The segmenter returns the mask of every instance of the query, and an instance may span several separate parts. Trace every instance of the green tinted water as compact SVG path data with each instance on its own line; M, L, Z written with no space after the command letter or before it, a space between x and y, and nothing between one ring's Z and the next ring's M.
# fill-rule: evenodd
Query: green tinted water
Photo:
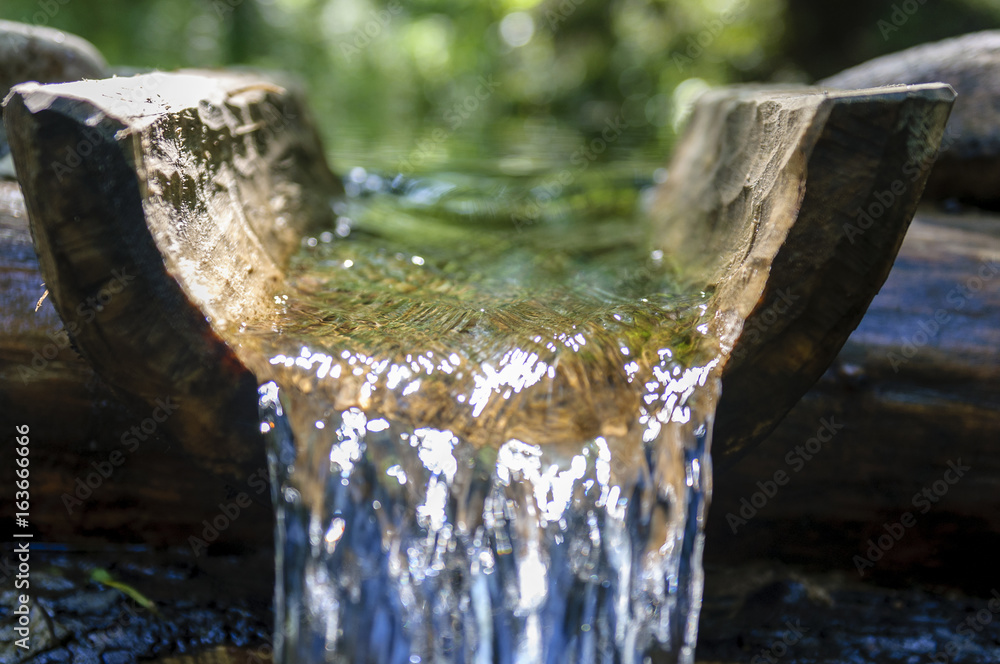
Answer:
M505 412L548 404L537 422L510 423L515 430L545 429L531 437L540 444L630 428L628 420L659 365L688 366L705 337L699 329L708 294L681 280L660 251L650 251L638 210L639 191L628 183L550 202L536 200L529 184L445 176L391 184L356 170L352 173L359 186L353 201L340 204L337 226L306 238L288 273L293 288L277 305L274 321L244 330L244 334L258 333L273 364L301 365L301 347L309 347L312 362L342 376L337 392L339 405L370 407L380 399L386 409L400 408L398 396L377 388L385 376L372 380L359 374L353 404L344 385L355 373L351 358L363 358L365 366L408 367L406 385L422 382L420 404L430 382L448 396L437 417L473 440L499 446L512 432L496 422ZM482 414L494 424L483 426Z
M710 488L709 432L718 389L714 346L705 331L709 293L683 280L662 252L650 251L641 206L645 183L598 173L552 197L546 177L442 174L390 181L355 168L347 179L348 199L337 203L337 224L307 237L290 267L288 291L276 297L273 318L242 327L236 338L260 351L262 429L268 437L279 523L278 625L288 635L280 661L468 662L637 662L653 651L682 662L692 659L701 589L701 531Z

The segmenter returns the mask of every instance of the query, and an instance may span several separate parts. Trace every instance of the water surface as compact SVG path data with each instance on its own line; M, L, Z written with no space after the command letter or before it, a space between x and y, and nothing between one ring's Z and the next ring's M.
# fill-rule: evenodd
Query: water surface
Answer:
M718 389L713 346L704 334L708 294L676 273L668 256L649 250L640 207L643 182L608 171L591 173L551 194L552 175L437 174L419 178L373 176L359 167L347 177L349 199L337 202L338 223L307 238L291 266L288 292L277 297L271 319L241 326L239 340L261 352L257 375L271 379L261 387L262 429L268 436L278 509L279 560L278 619L285 662L639 662L655 652L662 661L692 659L701 589L701 529L710 489L709 431Z

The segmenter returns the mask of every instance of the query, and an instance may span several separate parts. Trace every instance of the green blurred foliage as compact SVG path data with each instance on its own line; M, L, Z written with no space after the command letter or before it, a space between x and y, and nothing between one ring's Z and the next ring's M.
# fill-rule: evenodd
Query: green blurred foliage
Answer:
M807 81L880 54L957 33L1000 26L1000 3L996 0L906 0L918 9L887 36L878 21L889 18L899 2L778 0L480 0L148 0L2 0L0 18L53 26L79 34L96 44L114 66L164 69L241 64L293 72L304 79L335 163L342 168L354 162L398 170L489 154L502 156L515 169L564 160L615 122L628 127L601 158L628 150L661 160L696 95L708 85L751 80Z

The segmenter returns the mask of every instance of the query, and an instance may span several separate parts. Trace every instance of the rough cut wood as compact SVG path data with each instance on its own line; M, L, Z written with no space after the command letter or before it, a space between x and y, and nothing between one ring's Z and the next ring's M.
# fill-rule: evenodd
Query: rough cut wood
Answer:
M815 90L761 91L751 88L710 92L700 100L655 201L657 241L666 253L686 262L686 270L701 273L715 287L713 332L732 351L722 373L723 388L713 434L713 458L727 462L764 438L830 364L885 279L914 212L943 131L954 94L948 86L932 85L849 92Z
M104 78L110 74L105 60L93 45L79 37L53 29L0 20L0 101L5 97L13 85L26 81L36 81L46 83L72 81L84 78ZM0 122L0 159L9 152L2 124Z
M838 88L867 88L886 85L943 82L951 85L958 94L942 145L941 154L927 184L925 196L935 199L954 197L994 207L1000 206L1000 31L984 31L916 47L869 61L823 80L818 84Z
M93 320L73 333L82 353L136 412L151 412L165 398L179 403L179 409L162 423L189 450L228 473L238 473L242 461L260 454L255 380L217 335L196 301L221 318L245 315L272 293L281 276L280 266L310 226L330 224L329 196L338 190L338 182L325 166L316 134L297 95L257 75L190 72L45 86L26 84L16 87L5 108L5 118L43 272L53 303L65 321L73 320L79 305L103 296L108 302L94 310ZM182 253L169 249L179 244L188 249Z
M46 276L57 307L64 311L101 288L120 263L135 269L138 281L120 294L78 336L83 351L117 388L140 396L139 413L166 392L190 408L164 424L206 468L221 475L247 472L247 449L254 445L252 398L239 410L252 381L214 331L226 319L253 311L255 297L270 295L285 258L305 229L327 210L322 194L335 188L298 131L287 129L254 142L246 138L272 125L246 116L234 123L218 108L235 106L234 114L261 112L277 93L274 87L230 79L183 80L184 94L167 106L148 91L150 84L170 89L177 80L165 75L128 82L18 87L6 109ZM730 200L711 198L685 203L712 223L717 235L694 233L687 239L668 217L660 220L664 233L676 242L671 252L681 256L695 242L700 254L726 259L699 265L706 270L732 269L728 280L719 279L719 325L731 324L733 315L764 319L778 291L791 286L805 288L799 298L821 304L840 291L803 278L806 268L856 260L843 303L828 310L832 318L860 315L888 266L906 226L914 185L903 186L898 212L887 212L877 229L865 229L856 249L845 248L847 229L821 209L833 185L822 177L822 168L846 169L845 190L860 197L842 199L852 205L868 204L865 195L898 177L908 159L924 170L944 123L952 92L944 86L886 90L877 95L742 91L707 99L695 114L691 132L711 129L711 118L733 131L720 169L696 162L690 145L713 140L707 134L688 139L675 161L664 201L682 177L691 178L685 191L707 191L701 183L713 180L743 190L746 183L767 181L740 217ZM805 307L770 325L780 343L796 324L845 336L853 324L819 320ZM264 191L300 183L300 208L281 225ZM50 156L85 138L94 144L89 156L65 173ZM766 338L734 335L736 369L767 348ZM65 177L60 192L100 191L106 199L61 209L55 187L59 172ZM833 139L855 130L880 147L878 157L848 141L839 153ZM759 162L742 148L753 131L769 150ZM720 218L743 244L727 245ZM296 158L280 162L273 155L298 150ZM770 129L769 121L783 116L792 120ZM279 162L299 170L274 173ZM222 97L199 105L197 95ZM93 132L86 121L101 118ZM277 135L281 150L267 143ZM228 425L235 421L246 428L241 432ZM813 245L831 244L825 254ZM814 377L793 389L804 390Z

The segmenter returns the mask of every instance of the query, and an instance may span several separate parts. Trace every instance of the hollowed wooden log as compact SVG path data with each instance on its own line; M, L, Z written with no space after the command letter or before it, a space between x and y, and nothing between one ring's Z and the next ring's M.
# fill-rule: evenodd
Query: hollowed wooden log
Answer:
M43 273L57 311L70 321L78 304L110 288L116 270L136 277L74 334L81 352L137 412L149 411L165 396L181 405L163 426L203 468L220 477L245 477L250 460L259 458L253 377L220 332L229 321L250 317L280 289L286 259L304 234L329 222L328 196L338 193L301 103L275 83L246 75L189 73L51 86L23 85L14 90L5 111ZM717 416L715 450L719 459L744 450L765 435L833 358L885 277L914 209L954 94L944 85L861 92L735 90L714 93L701 102L672 165L650 228L655 242L693 276L715 286L713 329L723 340L723 401ZM895 198L874 224L860 228L855 209L867 210L887 188ZM61 163L68 147L80 152L79 164Z

